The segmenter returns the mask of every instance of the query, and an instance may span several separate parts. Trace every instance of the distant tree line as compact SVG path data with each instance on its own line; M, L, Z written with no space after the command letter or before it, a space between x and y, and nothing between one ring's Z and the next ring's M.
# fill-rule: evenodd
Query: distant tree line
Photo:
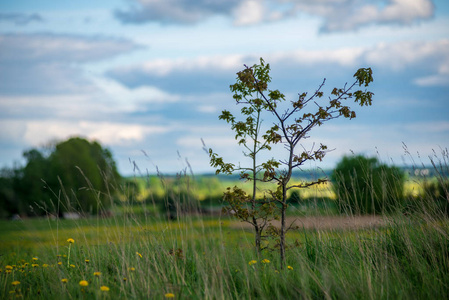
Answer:
M121 178L117 170L116 164L110 151L104 148L97 142L90 142L82 138L74 137L50 147L49 152L36 149L27 150L23 154L26 161L25 166L1 170L0 177L0 217L6 217L16 214L24 216L32 216L49 214L60 215L66 212L80 212L86 214L97 214L102 210L108 208L117 190L113 185L118 184Z

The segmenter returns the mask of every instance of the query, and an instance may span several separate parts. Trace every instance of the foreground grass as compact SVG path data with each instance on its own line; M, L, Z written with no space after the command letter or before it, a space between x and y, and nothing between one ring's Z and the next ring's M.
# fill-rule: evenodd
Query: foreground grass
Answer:
M449 299L449 222L443 219L439 220L426 216L415 216L390 218L385 227L361 230L301 230L288 233L290 247L287 252L287 269L280 270L276 251L267 251L259 258L253 252L251 232L231 228L229 219L188 217L173 221L154 218L140 218L127 215L122 218L70 220L30 220L0 223L0 298L51 299L160 299L173 296L177 299L315 299L331 298L340 299L411 299Z

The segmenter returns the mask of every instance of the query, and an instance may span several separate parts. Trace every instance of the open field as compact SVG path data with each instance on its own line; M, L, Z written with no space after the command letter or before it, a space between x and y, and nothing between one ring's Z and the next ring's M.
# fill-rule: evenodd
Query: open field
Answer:
M173 221L127 214L119 217L72 220L38 219L0 222L0 298L5 299L21 298L30 299L160 299L173 296L177 299L321 299L326 298L359 299L401 298L444 299L449 296L449 224L447 220L420 216L398 217L386 219L369 217L346 219L339 217L302 217L300 223L306 226L288 233L287 268L280 270L277 251L265 251L260 258L253 251L253 233L227 217L193 217L183 216ZM69 243L67 239L74 239L74 244Z

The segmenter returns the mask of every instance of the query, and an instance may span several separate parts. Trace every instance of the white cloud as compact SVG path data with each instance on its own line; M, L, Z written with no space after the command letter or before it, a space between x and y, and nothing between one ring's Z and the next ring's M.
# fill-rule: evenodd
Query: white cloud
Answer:
M445 87L449 86L449 75L447 74L442 75L438 74L440 75L435 75L423 77L418 78L413 81L416 85L424 87L441 86Z
M219 110L217 106L211 105L202 105L197 108L197 109L199 112L211 114L211 113L215 113Z
M328 32L353 30L365 26L372 24L387 24L410 25L419 21L431 19L434 15L434 6L431 0L390 0L386 3L380 0L376 1L348 0L323 0L319 1L297 0L293 0L296 4L296 8L298 11L320 16L324 18L324 23L321 29Z
M358 0L252 0L237 1L231 0L226 1L218 0L133 0L128 10L117 10L115 16L121 21L127 23L142 23L151 22L183 24L190 24L200 22L214 16L223 15L233 19L234 25L239 26L252 25L294 17L301 13L322 17L324 22L322 30L330 32L352 30L371 24L391 24L408 25L432 18L434 14L434 6L431 0L388 0L385 4L385 0L374 0L370 1Z
M80 65L85 63L102 61L137 49L139 46L128 40L105 37L90 37L62 34L18 34L0 34L0 67L2 71L0 75L0 89L3 94L57 94L78 93L82 92L93 93L96 89L87 79Z
M136 142L140 142L149 136L168 132L170 128L163 126L153 126L127 123L104 122L86 121L73 121L73 122L57 120L42 120L32 121L23 121L26 127L23 138L29 145L39 145L50 140L62 140L72 136L79 136L86 137L93 140L97 140L107 145L121 145Z
M234 24L238 26L246 25L250 25L257 24L263 21L265 13L265 7L263 1L253 0L246 0L242 2L241 1L240 5L235 8L234 15Z
M440 85L446 85L449 70L449 39L442 39L433 41L423 42L411 41L383 42L373 46L346 47L322 50L312 50L300 49L296 50L261 54L268 62L278 70L286 70L290 73L294 70L303 70L303 72L315 72L320 71L325 74L331 72L338 67L343 67L347 69L363 66L370 66L384 72L391 71L398 73L408 70L406 76L413 77L414 83L421 86ZM251 65L258 62L260 58L253 55L222 55L220 56L201 56L189 59L169 59L149 61L141 64L118 68L110 71L109 75L128 87L153 86L168 93L205 92L224 92L217 87L224 87L230 82L225 80L242 69L244 64ZM426 77L420 76L425 69ZM292 76L297 76L295 72Z
M429 61L433 66L437 68L439 72L448 69L449 63L449 53L447 50L449 47L449 40L447 39L427 42L407 41L401 41L394 43L381 43L365 52L364 56L367 62L379 66L388 67L395 70L399 70L410 65L415 65L424 61Z
M67 63L97 61L105 59L137 49L139 46L128 40L124 39L96 36L85 36L62 34L36 33L37 34L17 34L6 34L0 35L0 62L9 62L13 61L38 63L59 62Z

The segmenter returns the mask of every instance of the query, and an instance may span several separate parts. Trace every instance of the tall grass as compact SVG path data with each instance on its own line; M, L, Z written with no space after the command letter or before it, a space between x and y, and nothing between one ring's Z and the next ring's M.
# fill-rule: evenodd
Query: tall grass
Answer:
M0 221L0 298L49 299L160 299L173 296L177 299L383 299L449 299L449 222L444 215L424 210L384 216L385 226L345 230L341 229L300 229L288 233L286 262L289 267L280 271L277 251L265 251L258 260L254 252L252 232L234 226L235 222L228 216L203 216L193 213L196 207L177 206L174 217L156 213L160 207L157 203L142 207L142 215L115 205L111 198L113 211L126 212L108 217L99 216L77 220L43 219L16 221ZM182 188L189 189L188 174L183 173L181 182ZM182 196L178 200L190 205L189 194L173 193ZM169 205L170 185L164 185L167 203ZM129 201L120 205L134 206L133 194L129 194ZM63 194L55 193L63 204ZM417 203L425 196L421 195L413 200ZM86 280L89 286L80 286L82 280ZM66 241L70 238L75 239L73 245ZM118 187L126 193L127 186ZM101 286L107 287L110 291L102 291Z

